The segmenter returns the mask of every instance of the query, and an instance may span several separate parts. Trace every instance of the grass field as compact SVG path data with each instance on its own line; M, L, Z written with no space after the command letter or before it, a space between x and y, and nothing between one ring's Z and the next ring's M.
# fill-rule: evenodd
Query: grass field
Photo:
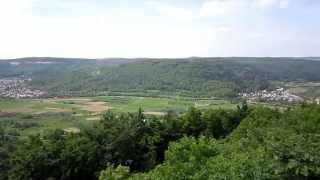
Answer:
M110 110L118 112L135 112L140 106L146 112L165 112L171 110L178 112L184 112L189 108L193 106L197 107L201 109L212 108L235 108L236 104L231 104L229 101L212 99L202 99L184 98L180 97L172 98L145 97L120 96L102 96L104 97L99 97L91 98L95 101L102 101L108 104Z
M237 104L232 104L228 101L224 100L210 99L204 99L182 98L181 97L171 98L138 97L127 96L99 96L101 97L79 98L45 99L25 99L21 100L13 99L0 99L0 111L8 113L21 113L32 114L55 113L71 113L75 116L81 116L90 117L98 115L108 110L116 112L136 112L138 108L142 108L146 112L164 112L171 110L178 112L183 112L193 106L200 109L217 108L235 108Z
M164 115L169 109L180 113L185 111L192 106L202 109L215 108L224 108L231 109L236 107L236 104L233 104L226 100L208 99L199 99L176 97L167 98L153 97L119 96L100 96L98 97L67 98L55 99L0 99L0 125L4 126L6 130L11 132L12 135L19 134L23 136L39 133L43 133L55 129L63 129L68 132L77 132L83 126L88 126L98 121L103 113L108 110L119 113L126 112L136 112L141 107L147 115Z

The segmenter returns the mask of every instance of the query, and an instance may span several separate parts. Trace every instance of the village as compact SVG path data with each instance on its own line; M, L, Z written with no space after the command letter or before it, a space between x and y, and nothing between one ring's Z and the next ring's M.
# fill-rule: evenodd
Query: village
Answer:
M31 89L27 87L26 82L26 81L30 81L32 79L24 79L13 77L15 78L6 78L0 79L0 97L15 98L34 98L41 97L45 95L45 92L38 90Z
M265 101L272 102L276 101L277 102L281 102L296 103L304 101L305 100L301 97L293 94L283 88L278 88L278 89L271 91L265 90L248 93L241 93L239 94L241 97L253 102L256 101Z

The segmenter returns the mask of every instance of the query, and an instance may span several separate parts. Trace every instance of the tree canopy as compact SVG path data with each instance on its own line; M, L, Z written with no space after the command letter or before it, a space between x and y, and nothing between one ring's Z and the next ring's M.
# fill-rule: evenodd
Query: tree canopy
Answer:
M4 131L0 131L1 149L0 174L2 179L62 179L66 180L81 179L98 179L102 180L117 179L231 179L320 179L320 173L320 107L316 105L300 105L296 107L281 110L264 107L250 107L244 102L238 109L232 110L219 109L202 111L192 108L182 116L169 112L164 117L147 116L143 114L143 110L139 109L137 113L116 114L108 111L99 123L94 126L81 129L80 133L67 133L61 130L57 130L44 136L32 136L26 139L19 140L14 147L9 147L10 139L5 138Z

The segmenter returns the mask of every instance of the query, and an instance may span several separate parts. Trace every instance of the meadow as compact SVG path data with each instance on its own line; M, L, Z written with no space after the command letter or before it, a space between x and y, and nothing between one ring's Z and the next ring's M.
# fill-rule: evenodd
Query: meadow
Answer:
M4 126L6 131L10 133L11 135L25 137L32 134L43 134L48 131L58 129L62 129L67 132L78 132L82 127L91 126L96 122L99 121L103 113L107 111L112 111L118 113L135 112L141 107L144 111L145 115L153 115L160 116L165 115L167 111L173 111L179 114L185 112L191 107L195 107L202 110L209 109L215 109L219 108L226 109L231 109L236 108L236 104L231 103L230 101L218 99L210 98L199 99L175 96L177 97L149 97L127 96L98 96L96 97L60 98L40 99L0 99L0 125Z

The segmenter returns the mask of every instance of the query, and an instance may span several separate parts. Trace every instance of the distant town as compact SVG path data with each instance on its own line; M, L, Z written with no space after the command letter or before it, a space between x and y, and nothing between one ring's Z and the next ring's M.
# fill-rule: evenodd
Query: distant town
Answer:
M294 103L305 101L304 100L303 98L293 94L283 88L278 88L278 89L270 91L266 90L259 91L248 93L244 93L238 94L242 97L248 100L249 101L266 101L270 102L274 101L279 102L279 101L283 102Z
M0 97L17 98L36 98L44 96L46 93L40 90L32 89L28 87L26 82L32 80L29 78L3 78L1 79L0 80Z
M19 77L14 77L10 78L4 78L0 79L0 97L13 98L19 99L22 98L39 98L44 97L48 94L46 92L36 89L31 88L27 85L31 78ZM249 102L278 102L297 103L305 101L303 98L297 95L291 93L287 90L283 88L277 88L279 89L268 91L269 90L264 90L246 93L239 93L239 96L245 99ZM313 103L320 104L320 98L315 98L317 99L313 99Z

